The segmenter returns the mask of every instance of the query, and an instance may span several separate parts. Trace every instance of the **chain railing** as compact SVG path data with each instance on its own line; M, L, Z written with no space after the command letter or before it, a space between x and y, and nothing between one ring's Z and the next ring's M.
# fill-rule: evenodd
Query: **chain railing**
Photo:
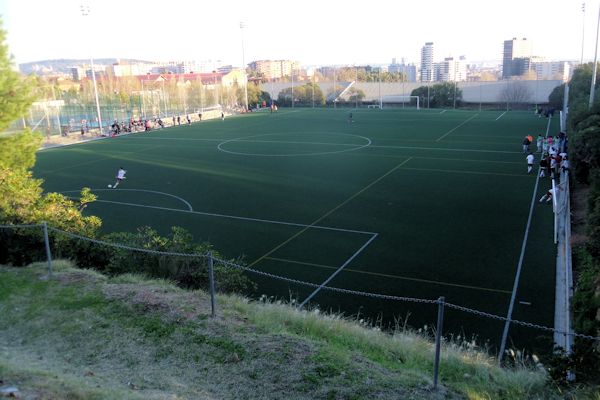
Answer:
M48 226L45 222L41 224L0 225L0 229L19 229L42 228L48 264L48 278L52 278L52 261L48 231L64 235L68 237L114 248L156 255L208 259L209 277L209 288L211 299L211 316L216 317L216 293L213 267L214 263L244 271L253 274L281 281L343 294L393 301L409 302L425 304L438 304L438 320L435 332L436 340L433 379L435 389L438 380L440 353L440 343L443 339L443 316L445 307L480 317L511 323L528 328L540 330L573 338L575 337L592 341L600 341L600 337L580 334L565 331L533 323L513 319L462 306L446 302L443 296L435 300L367 292L323 285L292 278L281 276L241 265L215 256L210 252L205 254L197 253L189 253L171 252L135 247L119 243L115 243L87 237Z

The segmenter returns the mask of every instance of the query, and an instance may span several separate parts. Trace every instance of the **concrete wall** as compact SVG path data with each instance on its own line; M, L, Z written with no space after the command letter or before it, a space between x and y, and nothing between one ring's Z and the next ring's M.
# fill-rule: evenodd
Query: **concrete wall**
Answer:
M463 102L472 103L500 103L503 101L501 97L503 91L507 85L514 81L489 81L484 82L458 82L457 87L463 92ZM365 82L358 82L353 86L365 92L365 97L364 101L378 101L380 96L385 100L391 98L398 96L409 96L414 89L428 84L419 82L391 83ZM529 103L534 104L543 104L548 102L548 98L553 89L564 83L560 80L531 80L529 81L517 81L521 84L526 85L531 95ZM291 83L266 83L261 86L262 90L269 92L272 98L277 99L279 92L286 88L291 87ZM318 84L325 95L333 86L333 82L319 82ZM336 82L336 86L345 87L350 82ZM306 82L295 83L294 85L304 85ZM430 86L436 83L429 83Z

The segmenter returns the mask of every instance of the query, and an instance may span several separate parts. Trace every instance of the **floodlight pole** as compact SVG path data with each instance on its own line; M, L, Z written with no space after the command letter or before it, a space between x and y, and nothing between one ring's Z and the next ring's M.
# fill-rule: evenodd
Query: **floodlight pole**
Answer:
M381 65L378 69L378 74L379 86L378 84L379 90L379 99L380 111L382 108L382 103L381 86Z
M248 93L247 89L248 81L247 77L245 59L244 42L244 38L243 29L245 26L243 22L240 22L241 39L242 43L242 64L243 70L246 75L246 81L244 86L245 100L246 112L249 108L248 99Z
M100 134L103 133L101 113L100 108L99 101L95 71L93 57L90 57L91 67L91 71L94 89L95 99L97 111L97 117L99 125ZM90 9L89 5L82 4L80 7L82 16L88 16L90 13Z
M580 65L584 64L583 63L584 46L585 30L585 3L586 2L582 3L582 47L581 54Z
M315 104L314 103L314 92L315 86L314 75L314 71L313 69L312 80L312 108L314 109Z
M145 104L145 94L144 83L144 79L142 79L141 82L142 94L141 92L142 98L142 114L144 119L146 119Z
M356 85L358 84L358 69L359 68L355 67L355 108L358 109L358 89L356 89Z
M597 30L595 50L592 79L590 91L589 104L589 106L587 107L591 108L593 104L594 100L594 96L595 94L594 92L596 80L597 66L597 62L598 40L598 35L600 28L600 8L599 11L597 26Z
M335 68L335 64L333 67L333 107L335 110L336 106L336 97L337 99L336 92L336 81Z

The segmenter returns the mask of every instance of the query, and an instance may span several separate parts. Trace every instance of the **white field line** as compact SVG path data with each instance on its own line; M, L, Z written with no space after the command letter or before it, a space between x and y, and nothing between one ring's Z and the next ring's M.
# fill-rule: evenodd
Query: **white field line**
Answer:
M301 308L308 302L328 283L340 272L355 258L378 236L375 233L371 238L364 243L353 255L349 258L333 273L316 289L298 306Z
M402 149L427 150L440 151L466 152L494 153L503 154L517 154L522 152L516 151L489 150L471 149L450 148L428 147L405 146L383 145L373 145L373 144L368 147L371 148L379 148Z
M480 175L503 176L508 176L526 178L531 178L531 175L523 174L496 173L490 172L471 171L465 170L454 170L444 169L422 168L407 167L405 168L400 168L403 170L427 171L436 172L447 173L470 174Z
M156 206L144 205L136 203L102 200L96 200L95 202L116 204L121 205L169 211L186 213L214 217L256 222L299 227L308 229L309 228L349 233L352 233L368 235L374 235L374 232L363 231L339 228L316 225L311 224L311 225L289 222L263 219L237 216L224 214L195 211ZM120 189L116 189L117 192Z
M540 178L539 169L537 170L535 184L531 198L528 217L521 247L521 250L517 266L511 297L502 336L498 357L499 363L503 357L514 307L514 305L520 281L520 277L522 269L525 252L529 234L534 207L537 202L537 196L538 186ZM550 124L550 119L547 125L546 136L548 135Z
M477 113L454 128L447 132L436 140L436 142L438 142L443 139L447 136L454 131L467 123L471 120L478 116L479 114Z
M506 114L506 111L504 112L499 116L494 120L496 121L500 119L500 118Z
M381 176L373 181L332 209L314 221L309 225L286 240L248 265L248 267L251 267L272 254L279 249L297 237L302 234L308 229L314 225L318 223L361 194L392 173L399 169L413 158L411 156Z
M463 288L475 290L507 294L511 294L511 291L499 289L460 284L442 281L431 280L398 275L374 272L362 269L357 269L345 268L345 271L357 274L364 275L403 280L427 284ZM312 263L274 257L267 257L266 259L280 262L300 265L325 269L336 270L334 266Z
M134 192L140 192L153 193L162 195L174 198L179 200L183 203L188 207L188 211L193 211L191 204L184 199L178 196L171 194L163 192L150 190L138 189L129 189L125 188L119 189L107 189L101 188L103 189L89 189L93 192L105 191L114 192L116 191L121 192L125 191ZM63 191L59 193L69 193L80 192L75 190L69 191ZM99 201L101 200L96 200Z

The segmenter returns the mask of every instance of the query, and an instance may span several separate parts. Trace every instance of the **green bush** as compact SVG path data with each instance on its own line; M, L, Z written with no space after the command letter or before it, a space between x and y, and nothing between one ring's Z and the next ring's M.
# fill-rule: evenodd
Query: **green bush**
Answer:
M208 287L208 258L165 255L157 253L136 251L81 241L73 246L70 255L78 266L97 269L113 275L117 275L126 273L143 274L151 277L172 280L182 287L195 289ZM170 234L166 236L159 235L157 231L149 227L141 227L135 233L121 232L108 234L101 239L107 242L118 244L133 248L139 248L151 251L186 254L206 255L210 250L215 258L224 259L221 255L213 249L209 243L195 243L191 234L181 227L172 227ZM254 289L254 285L240 270L215 262L214 267L215 279L218 286L218 290L226 292L241 292L246 293Z

